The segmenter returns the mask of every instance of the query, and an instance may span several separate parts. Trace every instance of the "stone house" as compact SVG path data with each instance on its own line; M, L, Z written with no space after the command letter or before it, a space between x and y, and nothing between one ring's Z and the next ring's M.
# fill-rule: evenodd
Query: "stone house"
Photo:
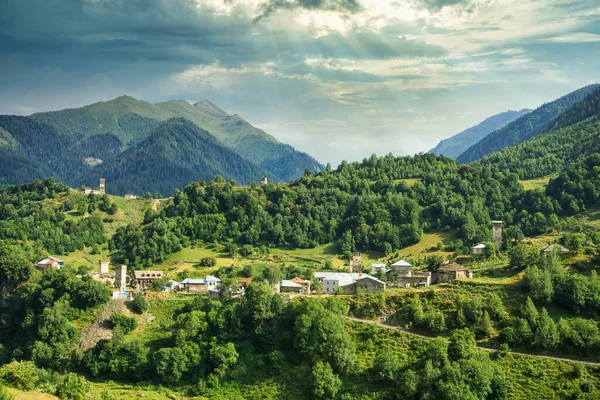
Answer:
M134 270L134 278L132 282L132 286L138 289L144 290L149 286L151 282L155 280L162 279L164 275L163 271L136 270Z
M198 279L187 278L181 282L180 286L182 291L190 293L205 293L212 289L217 289L220 285L221 280L209 274L206 278Z
M325 272L315 272L315 278L321 282L321 293L326 294L336 294L340 292L345 295L350 294L356 294L357 282L368 277L374 279L378 282L385 283L367 274L359 273L347 273ZM361 284L369 291L381 291L385 289L385 284L383 287L379 284L365 281Z
M440 268L436 274L435 279L436 282L441 283L448 282L459 279L472 278L472 273L466 267L456 263L450 263Z
M372 276L366 274L361 278L356 280L355 284L356 286L356 292L364 293L368 293L379 292L384 291L386 287L386 283Z
M540 251L540 255L549 254L556 250L560 255L567 254L571 251L567 248L561 245L557 244L553 244L544 248Z
M413 266L409 263L404 260L399 260L391 265L391 269L390 273L393 274L397 274L405 276L410 276L412 272Z

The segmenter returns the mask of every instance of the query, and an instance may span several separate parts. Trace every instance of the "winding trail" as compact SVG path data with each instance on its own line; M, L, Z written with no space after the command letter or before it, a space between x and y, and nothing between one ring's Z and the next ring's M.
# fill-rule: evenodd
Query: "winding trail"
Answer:
M435 338L435 336L431 336L415 333L407 329L397 326L388 325L383 323L379 320L369 320L356 318L348 316L346 318L351 321L364 324L375 325L381 328L400 331L413 336L428 340ZM527 353L509 351L509 354L517 355L521 356L552 360L564 362L577 363L596 367L600 367L600 362L595 362L573 359ZM476 346L478 349L489 352L494 352L498 350L482 346Z

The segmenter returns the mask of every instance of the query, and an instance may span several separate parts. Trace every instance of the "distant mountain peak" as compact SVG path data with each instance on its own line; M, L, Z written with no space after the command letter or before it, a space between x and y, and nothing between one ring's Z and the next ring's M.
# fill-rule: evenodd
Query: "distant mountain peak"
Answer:
M488 117L483 121L478 124L463 131L449 138L440 141L436 147L428 152L438 155L443 155L455 159L472 145L493 132L532 110L524 109L517 111L508 109L508 111Z
M225 111L213 103L208 100L204 100L194 103L194 107L206 109L214 114L224 116L229 116L229 114Z

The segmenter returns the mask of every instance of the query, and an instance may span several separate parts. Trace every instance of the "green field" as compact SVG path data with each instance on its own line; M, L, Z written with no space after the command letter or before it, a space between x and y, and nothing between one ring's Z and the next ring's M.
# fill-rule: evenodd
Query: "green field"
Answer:
M545 187L553 176L547 176L545 177L528 180L522 180L521 183L523 186L525 190L540 189L544 189Z

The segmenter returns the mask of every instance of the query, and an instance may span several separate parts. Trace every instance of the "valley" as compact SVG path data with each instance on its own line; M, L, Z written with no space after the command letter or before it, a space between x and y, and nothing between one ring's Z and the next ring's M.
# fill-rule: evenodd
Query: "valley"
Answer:
M600 381L600 282L596 274L600 257L600 156L596 148L599 91L593 90L535 136L467 164L433 153L402 157L372 155L360 162L342 162L336 169L304 171L287 184L237 153L233 156L224 131L210 134L190 119L170 119L178 109L227 116L214 104L148 104L129 98L62 114L38 115L22 124L52 123L62 141L74 115L94 121L80 138L82 143L99 135L96 123L107 114L134 111L156 131L148 136L131 131L119 133L124 156L92 164L98 173L89 185L103 177L98 189L73 188L52 177L0 188L0 278L3 290L0 312L0 379L4 392L16 398L167 399L392 399L442 398L457 399L596 398ZM251 171L268 178L261 183L229 180L218 171ZM534 110L488 133L528 125ZM182 182L148 191L146 182L162 182L173 173ZM140 168L139 183L118 174ZM157 154L151 163L136 162L146 154ZM5 147L16 147L5 133Z

